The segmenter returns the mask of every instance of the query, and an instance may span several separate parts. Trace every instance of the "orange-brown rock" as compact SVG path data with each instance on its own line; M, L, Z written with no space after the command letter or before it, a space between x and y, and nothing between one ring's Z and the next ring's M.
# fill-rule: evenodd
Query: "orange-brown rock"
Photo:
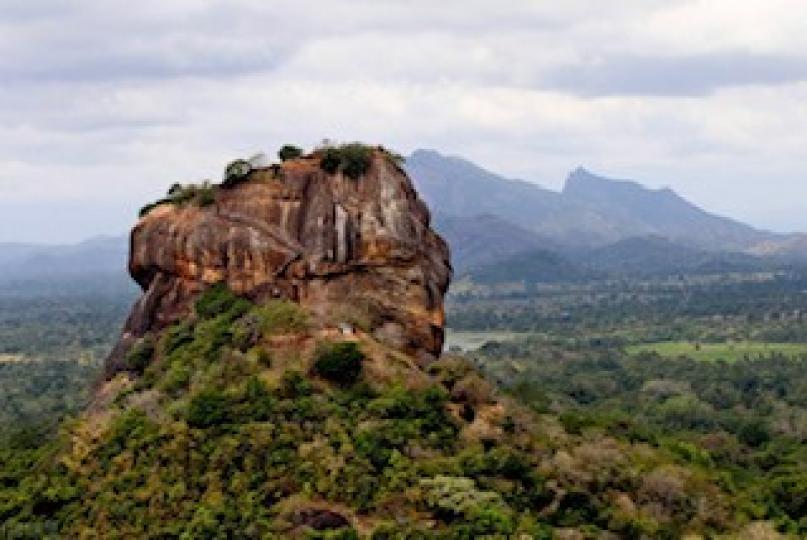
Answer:
M443 299L451 274L447 244L430 228L430 214L406 175L385 151L374 149L369 171L357 179L322 171L317 154L284 163L278 168L254 170L247 180L232 187L216 187L214 203L208 206L161 204L146 214L132 230L129 272L144 290L127 321L119 344L107 361L107 376L121 369L124 353L138 337L159 330L191 314L196 296L212 283L224 282L235 292L259 302L274 297L290 299L311 310L319 320L334 323L359 320L380 340L427 361L441 353L444 321Z

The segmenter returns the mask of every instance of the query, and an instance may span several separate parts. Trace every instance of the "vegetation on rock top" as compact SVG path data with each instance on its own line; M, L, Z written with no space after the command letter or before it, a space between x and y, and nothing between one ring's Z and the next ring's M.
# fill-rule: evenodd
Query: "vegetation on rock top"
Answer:
M166 197L160 199L141 208L139 212L139 217L143 217L148 214L151 210L162 204L172 204L178 206L183 206L191 204L202 207L212 205L215 201L215 186L208 181L206 181L201 184L192 184L182 185L178 183L173 184L169 189Z
M303 156L304 152L301 148L290 144L287 144L282 146L278 152L278 158L282 161L287 161L292 159L296 159Z
M320 168L329 174L340 173L356 181L368 172L371 165L373 152L379 150L398 167L403 163L403 157L395 153L382 148L356 142L339 145L326 144L308 156L318 156ZM143 217L160 204L172 204L178 206L193 204L203 207L214 203L216 186L208 181L198 184L173 184L165 197L143 207L139 212L139 217ZM256 167L250 160L238 158L227 164L220 187L229 188L249 180ZM281 163L307 157L302 148L286 143L279 150L277 154ZM267 166L278 174L281 169L281 165L276 163ZM266 157L260 154L256 157Z
M340 173L351 179L356 180L368 172L372 161L373 147L359 143L349 143L338 146L327 146L320 150L322 156L320 159L320 168L328 174L335 174Z

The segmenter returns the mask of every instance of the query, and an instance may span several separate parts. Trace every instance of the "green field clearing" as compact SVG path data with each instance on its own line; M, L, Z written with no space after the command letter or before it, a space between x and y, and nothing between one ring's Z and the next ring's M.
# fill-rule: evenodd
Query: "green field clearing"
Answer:
M702 361L715 361L719 360L732 361L747 358L754 358L775 353L793 357L807 354L807 344L799 343L749 342L709 343L697 344L693 342L674 341L643 344L628 346L626 350L631 354L653 351L664 357L679 357L683 356Z

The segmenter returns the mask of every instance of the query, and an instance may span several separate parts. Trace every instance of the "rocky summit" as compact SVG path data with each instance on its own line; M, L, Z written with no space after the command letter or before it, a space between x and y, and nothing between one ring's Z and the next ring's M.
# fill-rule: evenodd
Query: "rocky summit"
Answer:
M124 369L125 354L140 337L161 330L187 316L200 293L212 284L223 283L232 291L259 303L271 298L292 300L336 327L359 325L385 344L412 355L426 365L442 350L444 318L443 299L451 274L448 246L430 227L430 214L392 154L378 148L367 150L367 169L359 176L323 167L323 151L242 172L250 181L230 181L209 189L202 204L175 204L176 199L165 199L147 210L132 231L129 270L143 291L126 323L121 340L106 363L107 378Z

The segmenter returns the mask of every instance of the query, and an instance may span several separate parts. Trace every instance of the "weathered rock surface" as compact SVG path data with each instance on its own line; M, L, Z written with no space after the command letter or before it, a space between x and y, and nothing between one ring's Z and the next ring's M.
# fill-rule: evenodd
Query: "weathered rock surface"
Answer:
M131 234L129 271L144 291L128 318L120 341L106 363L107 377L122 369L124 354L137 338L161 329L191 314L196 296L212 283L225 282L232 290L259 302L273 297L290 299L313 311L322 321L360 320L378 339L427 361L441 352L444 334L443 299L451 274L447 244L430 228L430 215L405 173L382 150L374 150L369 171L357 180L321 171L316 155L285 162L278 171L264 168L253 172L247 181L231 187L217 188L213 205L205 206L162 204L140 219Z

